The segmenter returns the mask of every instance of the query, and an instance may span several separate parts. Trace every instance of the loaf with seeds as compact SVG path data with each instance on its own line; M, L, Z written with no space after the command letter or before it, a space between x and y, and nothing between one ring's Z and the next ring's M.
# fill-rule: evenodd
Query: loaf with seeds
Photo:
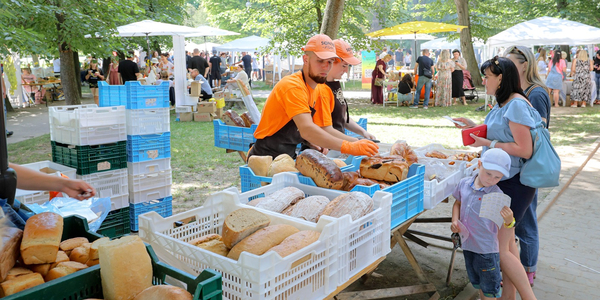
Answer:
M315 183L319 187L338 190L341 190L344 184L344 177L339 167L330 159L320 152L312 149L302 151L304 152L297 156L296 163L295 165L299 172L305 176L310 177Z

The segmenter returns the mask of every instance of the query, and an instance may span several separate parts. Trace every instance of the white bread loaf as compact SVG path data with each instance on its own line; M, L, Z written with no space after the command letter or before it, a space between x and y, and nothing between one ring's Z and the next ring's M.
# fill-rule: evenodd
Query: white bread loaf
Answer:
M33 273L34 272L26 268L20 267L15 267L8 271L8 273L6 277L6 281L11 280L19 276Z
M20 244L23 235L23 231L19 229L11 227L0 225L0 281L3 281L6 277L8 273L14 266L19 255Z
M222 241L222 237L217 234L210 234L197 239L192 241L189 243L198 247L212 252L223 256L227 256L229 250Z
M321 213L329 203L329 198L322 196L311 196L300 200L294 205L289 206L286 210L285 209L282 213L292 217L300 218L312 222L317 222L318 218Z
M248 202L247 205L253 206L255 207L264 199L266 198L262 197L259 197L261 198L256 198Z
M264 177L268 175L268 172L270 167L273 160L272 156L259 156L253 155L255 156L251 156L248 160L248 167L253 171L255 175Z
M248 208L241 208L230 213L224 220L222 231L222 240L226 247L230 249L242 240L256 231L269 225L271 220L264 214L254 209Z
M103 293L106 300L130 300L145 289L152 286L152 266L150 257L143 242L139 236L126 236L98 246L99 253L100 265Z
M254 207L265 209L271 211L280 213L289 206L294 204L298 201L304 198L304 192L296 187L286 187L271 194L267 196Z
M88 266L84 264L77 262L71 261L63 262L59 263L56 267L50 270L44 278L46 282L65 276L72 274L80 270L87 268Z
M257 255L261 255L273 247L281 243L287 237L299 231L298 229L290 225L284 224L274 225L268 226L255 232L238 243L230 250L227 256L232 259L237 260L242 252L248 252Z
M186 290L179 287L172 286L168 285L156 285L158 286L153 286L146 289L136 296L133 300L192 300L193 296Z
M44 279L42 277L39 273L32 273L30 274L26 274L4 282L0 283L0 298L14 294L24 290L44 283Z
M342 189L344 182L344 177L339 167L330 159L323 154L315 150L307 149L297 156L296 163L295 165L299 172L305 176L310 177L315 183L319 187L338 190Z
M92 260L97 260L99 259L98 246L105 243L110 242L110 240L108 237L104 237L94 241L91 245L89 253L89 259Z
M70 251L76 248L81 246L86 243L90 243L88 239L84 237L75 237L77 238L73 238L62 241L59 246L60 250L65 251Z
M317 241L320 236L320 232L309 230L304 230L291 235L282 241L279 245L275 246L266 252L272 251L277 252L282 258L287 256Z
M283 172L299 172L296 168L294 160L287 154L281 154L274 159L269 168L269 170L267 176L270 177L274 176L276 174Z
M373 199L366 194L361 192L350 192L339 196L332 200L330 202L321 213L319 217L323 215L326 215L337 218L347 214L351 216L352 220L356 220L369 213L373 210Z
M53 263L56 259L62 235L63 227L63 217L57 214L50 212L45 212L35 215L29 218L26 223L23 234L23 238L20 246L21 256L25 264L36 264Z
M69 256L69 260L78 262L84 264L89 260L89 254L91 246L91 244L90 243L86 243L74 249L73 249L70 254Z

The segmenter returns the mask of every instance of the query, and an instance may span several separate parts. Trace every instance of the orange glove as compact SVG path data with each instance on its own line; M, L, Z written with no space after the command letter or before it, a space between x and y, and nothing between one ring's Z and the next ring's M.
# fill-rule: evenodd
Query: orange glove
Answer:
M377 144L369 140L363 139L353 142L351 142L344 140L341 147L341 152L345 154L351 154L349 155L359 156L363 155L372 156L377 154L379 148Z

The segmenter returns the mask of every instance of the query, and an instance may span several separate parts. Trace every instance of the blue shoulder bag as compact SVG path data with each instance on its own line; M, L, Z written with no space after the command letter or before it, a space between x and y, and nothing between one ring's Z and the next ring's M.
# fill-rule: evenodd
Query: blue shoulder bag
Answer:
M520 182L524 185L535 188L555 187L559 185L559 178L561 167L561 162L560 158L551 144L549 131L545 128L545 124L539 117L540 121L530 131L532 137L533 147L532 156L528 159L522 159L522 165L520 173ZM531 116L535 119L535 114L539 115L531 105L526 101L528 105Z

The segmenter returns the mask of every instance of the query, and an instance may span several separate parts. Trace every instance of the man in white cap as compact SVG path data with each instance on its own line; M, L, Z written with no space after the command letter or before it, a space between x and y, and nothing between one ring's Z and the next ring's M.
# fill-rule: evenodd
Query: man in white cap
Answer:
M312 37L302 49L305 53L303 57L303 67L301 71L285 77L275 85L265 104L260 122L254 134L257 140L248 153L248 157L255 155L276 157L281 154L287 154L293 158L296 158L296 148L298 144L305 140L319 150L331 149L352 155L375 155L378 150L378 146L370 140L358 140L343 134L331 127L331 111L334 99L330 89L324 84L335 59L338 59L333 41L327 35L319 34Z

